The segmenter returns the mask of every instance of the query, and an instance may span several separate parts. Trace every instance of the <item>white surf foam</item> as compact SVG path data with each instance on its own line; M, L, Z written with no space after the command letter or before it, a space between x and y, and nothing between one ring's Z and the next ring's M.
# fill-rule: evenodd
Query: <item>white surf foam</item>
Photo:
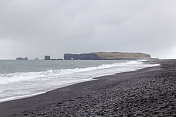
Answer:
M37 94L41 92L45 92L58 88L62 87L81 82L89 81L96 77L98 77L108 75L112 75L112 74L124 72L133 71L144 68L149 67L157 66L159 64L145 64L141 61L130 61L122 63L106 64L95 67L81 68L69 69L51 70L39 72L35 72L19 73L21 72L16 73L4 74L0 74L0 102L17 99L32 96Z

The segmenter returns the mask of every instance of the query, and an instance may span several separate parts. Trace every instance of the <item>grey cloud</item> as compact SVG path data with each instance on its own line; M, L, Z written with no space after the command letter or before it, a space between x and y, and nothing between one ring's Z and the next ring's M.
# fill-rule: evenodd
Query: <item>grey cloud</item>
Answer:
M175 5L176 1L172 0L168 1L162 0L111 0L91 0L87 1L81 0L54 0L50 1L46 0L18 0L12 1L0 1L0 58L14 58L17 56L28 56L32 58L37 57L42 57L46 54L49 54L54 57L62 57L64 52L73 52L78 53L82 52L103 51L118 51L141 52L151 53L155 57L159 57L163 58L170 57L174 58L175 57L173 53L176 51L176 41L175 37L176 25L175 21L176 17L175 13L176 9Z

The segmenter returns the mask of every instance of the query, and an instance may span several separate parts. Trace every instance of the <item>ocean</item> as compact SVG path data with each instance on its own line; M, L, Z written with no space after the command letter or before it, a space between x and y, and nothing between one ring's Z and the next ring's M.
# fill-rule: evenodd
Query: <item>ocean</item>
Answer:
M157 64L148 64L144 62L141 60L136 61L114 60L67 60L60 61L58 60L54 61L36 60L27 61L5 60L1 60L0 63L0 102L23 98L44 93L52 90L77 83L93 80L95 80L92 78L108 75L112 75L117 73L133 71L144 68L149 67L157 66Z

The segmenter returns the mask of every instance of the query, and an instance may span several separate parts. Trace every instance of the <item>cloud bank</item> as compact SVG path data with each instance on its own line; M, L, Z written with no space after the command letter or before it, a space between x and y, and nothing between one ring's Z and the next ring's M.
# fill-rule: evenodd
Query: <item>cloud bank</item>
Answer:
M8 59L12 59L18 56L27 56L31 58L39 57L41 58L45 55L50 55L54 58L62 58L64 53L75 53L105 51L137 52L142 52L151 54L153 57L168 58L176 58L174 54L176 51L176 6L175 8L176 0L170 0L169 1L163 0L91 0L87 1L81 0L51 0L53 1L45 0L9 0L7 1L0 1L0 58Z

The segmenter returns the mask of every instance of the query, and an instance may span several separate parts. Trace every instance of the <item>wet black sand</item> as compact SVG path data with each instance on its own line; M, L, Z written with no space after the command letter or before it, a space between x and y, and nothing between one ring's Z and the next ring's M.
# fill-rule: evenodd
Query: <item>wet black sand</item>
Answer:
M114 75L97 78L98 80L81 83L66 87L62 88L40 95L29 98L6 102L0 104L0 117L57 117L96 117L94 116L102 117L100 116L109 117L134 117L132 116L143 117L176 117L176 60L160 60L156 62L160 62L161 66L150 68L148 68L134 72L122 73Z

